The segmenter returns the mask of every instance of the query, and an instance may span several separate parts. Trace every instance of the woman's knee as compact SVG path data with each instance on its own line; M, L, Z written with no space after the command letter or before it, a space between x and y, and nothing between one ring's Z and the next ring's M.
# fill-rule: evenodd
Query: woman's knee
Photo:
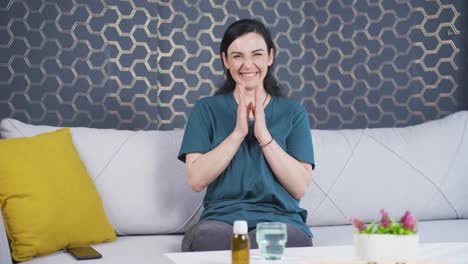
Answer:
M288 238L287 240L286 247L310 247L313 245L312 240L304 231L293 225L289 224L287 224L287 234Z
M195 251L203 251L224 250L228 250L230 247L231 238L232 234L232 226L223 222L210 220L206 220L198 223L193 226L185 233L182 244L182 252Z

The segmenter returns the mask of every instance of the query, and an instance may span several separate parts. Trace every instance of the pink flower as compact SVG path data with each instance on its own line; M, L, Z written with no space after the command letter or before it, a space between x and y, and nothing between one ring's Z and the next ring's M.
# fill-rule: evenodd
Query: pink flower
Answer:
M415 217L408 211L406 211L404 215L401 219L400 221L404 228L407 229L412 230L413 232L417 231L415 229L416 225L416 221L417 221Z
M382 215L381 219L381 223L383 227L389 227L391 223L391 220L387 212L383 209L381 209L380 212Z
M362 221L356 218L353 217L349 219L350 223L354 226L360 231L364 230L366 228L366 224Z

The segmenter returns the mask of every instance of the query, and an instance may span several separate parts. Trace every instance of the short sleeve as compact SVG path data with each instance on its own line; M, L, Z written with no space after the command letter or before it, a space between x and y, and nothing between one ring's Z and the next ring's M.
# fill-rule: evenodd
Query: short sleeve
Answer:
M186 154L194 152L205 153L210 151L212 132L209 113L203 103L197 101L192 110L189 117L185 130L184 135L178 156L178 159L184 162L186 158Z
M310 163L315 168L314 154L312 138L309 120L306 112L304 108L298 104L297 104L293 112L292 128L290 133L286 139L286 150L288 154L289 154L298 160Z

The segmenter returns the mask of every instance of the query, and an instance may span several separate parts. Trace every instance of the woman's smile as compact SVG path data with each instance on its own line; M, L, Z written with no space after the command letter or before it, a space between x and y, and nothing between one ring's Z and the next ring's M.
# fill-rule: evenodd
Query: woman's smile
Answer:
M240 75L244 78L242 79L250 80L255 78L256 76L257 78L258 72L241 72Z

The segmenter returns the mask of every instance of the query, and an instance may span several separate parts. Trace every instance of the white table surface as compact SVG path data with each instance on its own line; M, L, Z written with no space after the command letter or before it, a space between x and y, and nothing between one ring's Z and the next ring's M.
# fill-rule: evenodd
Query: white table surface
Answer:
M250 264L303 264L350 263L364 263L354 261L354 246L331 246L329 247L286 248L284 256L282 260L272 261L263 260L259 255L258 250L251 250ZM432 244L421 244L419 248L418 261L413 263L423 263L428 264L433 263L464 264L468 264L468 243L434 243ZM170 253L165 254L174 264L231 264L231 255L230 251L211 251L207 252ZM411 262L406 263L411 264Z

